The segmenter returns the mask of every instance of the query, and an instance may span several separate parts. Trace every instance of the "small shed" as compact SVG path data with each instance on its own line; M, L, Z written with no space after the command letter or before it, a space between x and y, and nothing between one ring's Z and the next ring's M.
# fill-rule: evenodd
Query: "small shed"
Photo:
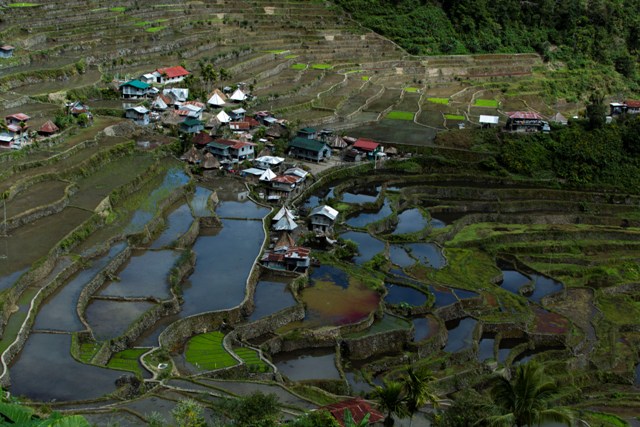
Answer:
M43 136L50 136L58 132L59 132L59 128L50 120L49 120L43 124L38 131L39 134Z
M334 223L338 215L338 211L331 207L327 205L321 205L313 209L310 214L310 221L312 226L312 230L318 232L325 232L332 229Z
M8 45L4 45L0 46L0 58L11 58L15 49L15 47Z
M228 99L234 102L242 102L246 100L247 96L242 90L238 88L233 93Z
M215 89L209 96L207 103L210 107L216 108L220 108L223 107L226 103L227 97L223 92L218 89Z
M498 125L499 121L499 117L498 116L488 115L480 115L479 119L479 123L483 129L485 128L489 128L495 125Z
M148 125L150 121L150 111L143 106L138 106L132 107L127 108L125 114L126 118L132 119L136 124L143 126Z
M203 168L206 169L218 169L222 166L221 165L217 158L211 153L207 151L204 156Z

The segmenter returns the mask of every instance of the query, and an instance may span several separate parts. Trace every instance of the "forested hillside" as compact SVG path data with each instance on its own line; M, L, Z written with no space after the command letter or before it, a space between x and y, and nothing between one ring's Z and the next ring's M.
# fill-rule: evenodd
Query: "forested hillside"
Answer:
M575 60L592 59L602 63L614 64L619 72L629 77L633 75L640 48L640 0L533 0L529 1L513 0L496 1L480 0L448 0L441 3L425 0L335 0L362 24L392 39L413 54L451 54L537 51L546 57Z

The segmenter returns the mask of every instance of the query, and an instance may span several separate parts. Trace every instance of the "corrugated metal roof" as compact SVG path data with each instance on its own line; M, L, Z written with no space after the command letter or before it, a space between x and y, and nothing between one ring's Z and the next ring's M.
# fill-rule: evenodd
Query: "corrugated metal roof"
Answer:
M532 112L526 111L528 112L517 111L519 112L508 112L506 113L509 118L514 119L533 119L542 120L542 118L538 113Z
M290 141L289 146L292 147L303 149L311 151L318 152L322 151L326 146L324 142L316 140L303 138L301 137L297 137Z

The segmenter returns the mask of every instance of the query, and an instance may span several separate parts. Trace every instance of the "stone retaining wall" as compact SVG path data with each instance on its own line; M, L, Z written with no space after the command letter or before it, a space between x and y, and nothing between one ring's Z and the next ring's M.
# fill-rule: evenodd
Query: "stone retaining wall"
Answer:
M411 328L404 330L395 330L366 336L356 339L345 339L344 341L346 350L348 354L348 358L354 360L363 360L378 355L388 353L394 353L403 350L406 343L411 340Z
M75 184L69 184L65 189L64 195L58 200L46 205L36 207L21 213L7 220L6 225L6 231L13 230L23 225L34 222L41 218L59 213L69 204L70 197L74 194L77 187Z

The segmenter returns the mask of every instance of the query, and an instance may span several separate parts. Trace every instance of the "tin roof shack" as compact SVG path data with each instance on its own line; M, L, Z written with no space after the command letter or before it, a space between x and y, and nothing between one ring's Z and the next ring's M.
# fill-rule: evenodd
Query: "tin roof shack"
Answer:
M266 252L261 259L262 264L267 267L275 269L302 272L306 271L310 265L310 249L305 247L298 246L295 246L284 249Z
M4 45L0 46L0 58L11 58L15 49L15 47L8 45Z
M290 141L288 147L290 156L293 156L307 160L318 162L329 159L331 156L331 148L324 142L312 139L308 139L299 137L296 137Z
M143 126L147 126L150 122L150 111L142 106L138 106L132 107L127 108L125 113L125 117L133 120L137 124Z
M376 158L379 153L384 153L384 147L380 144L372 140L364 138L358 138L351 148L365 155L370 160Z
M298 226L295 220L296 218L290 210L284 205L272 219L272 226L273 230L278 231L291 231L295 230Z
M188 118L180 124L180 131L186 133L196 134L204 130L204 123L200 120L193 118Z
M505 129L509 131L518 132L537 132L542 131L546 123L538 113L532 112L510 112L506 113L508 117Z
M490 128L496 125L498 125L499 121L499 117L498 116L488 115L480 115L479 118L479 125L480 123L482 129Z
M254 160L254 164L257 168L265 170L269 169L278 171L283 164L285 159L281 157L271 156L260 156Z
M59 132L59 128L50 120L49 120L43 124L38 131L38 134L42 136L50 136L58 132Z
M309 217L311 225L312 230L317 233L327 233L331 231L336 220L338 215L338 211L329 206L325 205L320 205L322 206L318 206L312 210Z

